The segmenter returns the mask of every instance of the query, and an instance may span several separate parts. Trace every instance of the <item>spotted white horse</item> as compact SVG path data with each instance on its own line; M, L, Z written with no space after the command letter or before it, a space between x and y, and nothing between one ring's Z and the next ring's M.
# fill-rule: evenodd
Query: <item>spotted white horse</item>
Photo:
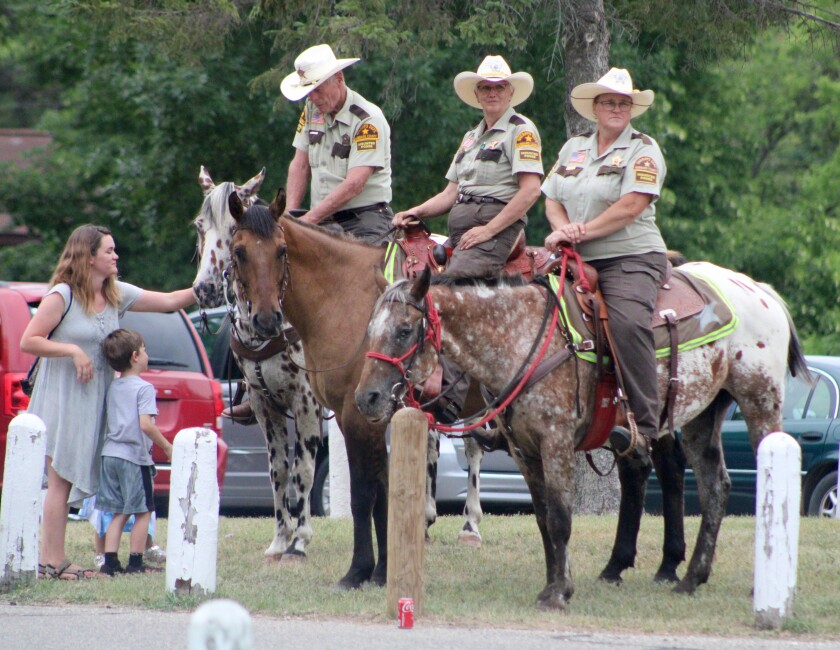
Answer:
M305 372L299 368L304 364L301 342L292 342L285 337L267 341L255 333L247 317L238 317L248 313L249 305L233 277L229 287L235 296L236 309L229 309L232 320L232 350L247 382L252 408L266 439L274 501L275 521L274 540L265 552L266 559L286 562L306 558L306 548L312 537L310 497L314 477L315 459L320 441L320 407L315 399ZM230 247L234 222L228 211L229 196L235 192L246 205L253 203L265 177L265 169L241 186L226 182L216 185L203 165L199 175L199 183L204 193L203 203L195 222L198 233L200 264L193 286L201 308L217 307L227 303L227 275L230 270ZM294 416L296 435L292 441L287 428L287 412Z

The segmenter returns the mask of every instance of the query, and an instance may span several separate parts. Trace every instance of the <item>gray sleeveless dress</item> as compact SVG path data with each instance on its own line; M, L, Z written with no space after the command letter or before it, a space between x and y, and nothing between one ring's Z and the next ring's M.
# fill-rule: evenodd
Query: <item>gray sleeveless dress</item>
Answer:
M106 391L115 375L101 351L101 343L108 334L119 327L119 317L132 307L143 290L131 284L116 282L121 294L119 307L106 306L101 313L87 314L75 296L69 310L50 338L56 342L73 343L81 347L93 362L93 378L84 384L77 381L75 365L70 357L46 357L42 359L28 411L40 417L46 425L46 455L52 458L52 466L57 474L72 484L68 502L72 507L79 507L83 499L96 493L98 488L102 446L104 439ZM69 286L63 283L55 286L47 293L58 293L64 298L65 306L70 302L71 292Z

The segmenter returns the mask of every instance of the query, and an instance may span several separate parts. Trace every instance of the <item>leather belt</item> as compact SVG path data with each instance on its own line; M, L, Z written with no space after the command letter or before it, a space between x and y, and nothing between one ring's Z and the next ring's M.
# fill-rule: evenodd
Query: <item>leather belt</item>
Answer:
M506 204L507 202L499 200L493 197L485 197L462 193L459 193L456 203L487 203Z
M337 222L345 221L358 216L358 214L370 211L381 211L389 208L389 202L380 202L371 205L342 210L334 213L331 218Z

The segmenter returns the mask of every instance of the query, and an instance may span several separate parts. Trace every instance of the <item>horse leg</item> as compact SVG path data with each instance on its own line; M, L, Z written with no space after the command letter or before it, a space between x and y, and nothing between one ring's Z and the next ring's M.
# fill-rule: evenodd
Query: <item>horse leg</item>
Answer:
M644 504L646 483L651 471L651 467L629 458L618 458L617 463L621 492L617 530L613 548L608 563L599 576L600 580L621 584L621 573L626 569L634 566L637 549L637 541Z
M435 522L437 517L436 502L436 485L438 461L439 457L440 435L438 431L430 428L428 432L427 457L426 497L425 512L426 527L425 536L426 542L430 541L429 529Z
M254 413L265 438L268 452L269 470L274 502L275 525L274 538L264 554L266 561L279 561L288 545L293 529L292 523L288 507L288 488L289 464L287 446L287 431L285 415L281 412L276 413L259 390L249 390L249 396Z
M320 408L312 396L298 391L295 407L295 417L296 437L294 446L295 458L292 468L291 484L294 488L295 498L289 507L291 517L296 524L291 540L284 552L284 561L288 558L306 559L306 549L312 537L310 497L314 479L315 461L320 441ZM311 402L307 405L307 398Z
M387 581L387 532L388 510L388 489L387 476L380 478L374 486L375 494L373 506L373 519L377 540L377 547L378 555L377 562L371 577L371 583L380 586L385 586Z
M464 510L465 522L458 536L459 542L463 545L477 548L481 546L482 539L479 530L479 526L483 513L480 501L480 468L484 452L475 440L471 437L464 437L464 449L468 464L468 474L467 497Z
M721 431L723 418L733 398L723 390L699 416L682 427L685 454L695 473L701 510L701 522L694 550L685 575L673 590L680 593L693 593L699 585L708 582L717 539L731 486L731 482L724 463L721 442Z
M547 584L537 597L536 603L539 608L553 610L564 610L574 592L570 565L568 545L571 533L572 517L572 505L574 497L574 454L570 441L567 450L554 454L543 450L541 464L544 483L545 515L545 533L543 538L546 555Z
M684 480L686 461L680 440L672 435L662 437L653 443L652 458L662 493L664 533L662 562L654 577L655 582L678 582L676 567L685 560L684 507Z

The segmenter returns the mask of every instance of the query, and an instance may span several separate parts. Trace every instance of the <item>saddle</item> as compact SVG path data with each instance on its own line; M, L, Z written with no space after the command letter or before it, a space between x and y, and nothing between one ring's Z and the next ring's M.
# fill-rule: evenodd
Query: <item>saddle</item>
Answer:
M431 232L423 221L415 221L403 227L402 235L394 239L405 256L401 266L402 278L412 279L418 276L427 265L435 274L442 273L453 250L445 246L446 238ZM517 239L509 255L503 271L504 275L521 275L530 281L551 258L551 253L543 247L532 247L525 244L524 230Z
M711 285L699 278L679 269L674 269L669 262L665 278L660 288L651 322L658 357L669 356L669 385L660 421L660 428L667 423L673 433L673 407L679 389L678 350L696 347L727 335L733 327L734 315ZM557 295L565 304L568 321L563 324L570 341L574 340L578 356L596 363L606 355L611 347L608 310L598 287L598 273L591 265L567 258L567 281ZM633 417L627 408L625 392L616 390L621 386L621 369L613 356L613 372L608 372L601 361L592 421L575 449L586 451L602 446L613 426ZM543 267L543 273L558 273L563 260L556 260ZM617 404L622 405L622 413L618 412Z

